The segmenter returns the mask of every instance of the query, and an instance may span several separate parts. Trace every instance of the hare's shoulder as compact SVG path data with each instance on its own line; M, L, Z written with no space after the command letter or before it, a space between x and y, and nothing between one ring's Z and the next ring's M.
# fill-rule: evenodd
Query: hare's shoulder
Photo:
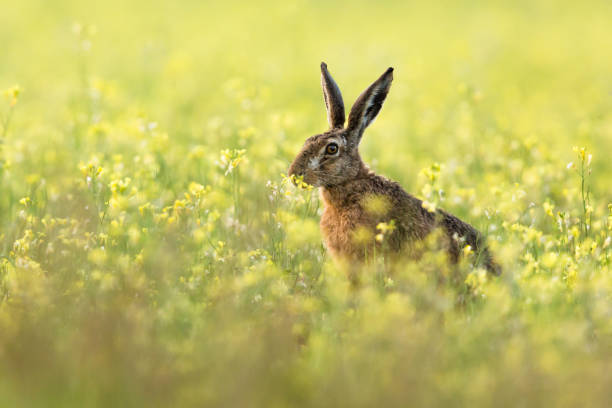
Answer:
M374 175L371 179L370 183L371 187L371 192L376 195L378 194L387 198L391 205L390 211L396 216L401 216L403 214L413 217L418 216L418 217L427 216L427 211L423 208L421 200L410 194L397 182L380 175Z
M357 224L377 224L377 222L394 220L402 224L406 223L413 224L416 219L428 224L433 221L433 216L424 209L420 200L409 194L396 182L385 177L371 173L366 177L357 179L343 186L332 189L322 189L322 196L324 203L323 224L327 224L334 219L345 219L347 224L353 226Z

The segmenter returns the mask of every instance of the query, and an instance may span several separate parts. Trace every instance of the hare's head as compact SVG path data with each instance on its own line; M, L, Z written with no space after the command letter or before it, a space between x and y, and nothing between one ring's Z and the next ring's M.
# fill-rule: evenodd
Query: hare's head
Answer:
M345 111L342 96L338 86L329 73L326 64L322 62L321 67L322 76L321 81L330 129L325 132L311 137L307 139L302 149L290 166L289 175L302 176L306 183L320 187L330 187L342 184L356 177L363 166L358 150L359 144L365 129L377 116L388 93L393 77L393 68L390 68L361 94L354 104L349 115L348 124L345 128Z

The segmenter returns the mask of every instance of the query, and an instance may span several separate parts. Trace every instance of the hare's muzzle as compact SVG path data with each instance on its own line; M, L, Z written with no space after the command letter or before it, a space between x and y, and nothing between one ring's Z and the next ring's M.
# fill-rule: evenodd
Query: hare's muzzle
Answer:
M303 176L303 170L297 163L297 158L290 166L288 172L288 176L292 178L294 185L298 184L296 179L295 177Z
M307 157L303 154L299 154L291 165L288 171L288 175L292 178L293 183L297 186L301 185L298 179L308 184L315 184L315 181L313 177L312 170L308 168L307 164Z

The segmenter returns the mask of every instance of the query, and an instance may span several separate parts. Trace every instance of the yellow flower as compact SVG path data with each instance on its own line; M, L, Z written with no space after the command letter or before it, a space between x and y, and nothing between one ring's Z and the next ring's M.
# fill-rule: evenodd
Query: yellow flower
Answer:
M388 198L382 195L372 194L368 194L363 200L362 205L366 212L370 214L380 216L384 216L390 210L391 204Z
M31 201L30 197L24 197L19 200L19 203L25 207L29 207L31 205Z
M235 169L245 160L246 156L246 149L225 149L221 151L221 159L219 164L225 171L225 175L229 174Z
M423 200L422 205L422 207L431 213L435 213L437 208L435 203L430 202L426 200Z
M5 90L4 93L5 97L9 100L9 104L12 108L13 107L17 104L19 97L22 91L18 85L16 85L12 87Z
M543 205L544 210L547 215L553 218L554 218L554 212L553 214L554 206L550 202L546 201Z

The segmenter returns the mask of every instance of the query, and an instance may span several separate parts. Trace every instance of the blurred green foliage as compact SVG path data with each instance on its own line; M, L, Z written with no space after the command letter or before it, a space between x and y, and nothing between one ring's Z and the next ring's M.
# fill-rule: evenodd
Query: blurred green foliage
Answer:
M207 406L610 406L612 402L612 277L610 271L612 224L612 161L612 5L609 1L335 2L297 0L250 2L74 1L1 0L0 5L0 121L0 407ZM377 261L363 269L360 287L351 287L344 271L325 254L318 228L319 201L315 190L296 190L281 176L306 137L327 128L317 65L326 60L348 103L389 66L396 67L394 84L378 121L368 129L361 148L365 161L415 194L466 219L486 233L505 274L497 280L470 266L470 253L459 267L450 269L436 252L394 268Z

